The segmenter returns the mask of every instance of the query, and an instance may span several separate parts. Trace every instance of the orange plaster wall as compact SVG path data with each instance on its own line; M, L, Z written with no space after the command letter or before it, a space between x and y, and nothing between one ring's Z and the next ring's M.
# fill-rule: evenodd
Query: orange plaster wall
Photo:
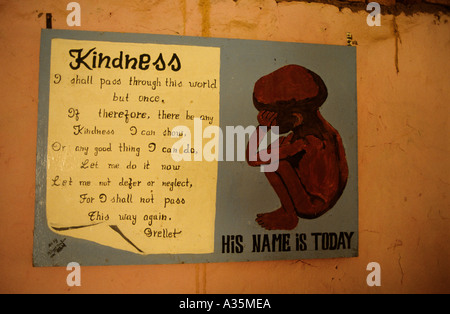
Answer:
M450 292L450 200L449 128L450 44L450 17L446 15L420 14L405 16L381 15L381 27L369 27L366 23L367 12L354 13L347 9L340 11L334 6L314 3L284 2L277 3L273 0L239 0L119 1L81 0L81 27L68 27L66 6L70 1L0 0L0 93L2 100L0 107L0 257L0 292L8 293L414 293ZM32 268L32 261L39 60L40 29L45 27L45 13L53 13L53 28L121 32L187 35L346 45L346 32L351 32L357 45L359 172L359 257L344 259L207 264L88 267L81 267L81 287L68 287L65 282L69 272L63 267L51 268ZM381 287L368 287L366 265L373 261L381 264Z

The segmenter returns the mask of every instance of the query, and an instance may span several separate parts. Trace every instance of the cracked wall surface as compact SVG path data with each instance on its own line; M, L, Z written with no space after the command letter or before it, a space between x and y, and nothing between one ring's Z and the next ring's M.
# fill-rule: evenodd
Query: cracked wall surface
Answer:
M448 162L450 143L449 137L450 29L447 0L417 1L416 5L426 9L413 11L395 9L409 5L401 1L382 0L381 26L367 26L368 12L333 3L296 1L254 0L213 0L79 1L82 11L80 28L66 25L66 2L53 0L31 1L1 1L0 5L1 37L0 63L2 68L0 86L3 103L0 107L0 170L3 175L0 185L0 292L167 293L450 293L450 227L450 166ZM355 258L318 260L180 265L82 267L82 287L67 287L65 268L33 268L31 262L33 240L35 171L40 30L46 26L45 13L52 13L53 28L100 31L199 36L297 42L334 45L347 45L347 33L351 34L351 44L357 46L357 69L359 192L359 256ZM366 265L377 261L381 267L381 287L368 287ZM364 8L365 2L345 1Z

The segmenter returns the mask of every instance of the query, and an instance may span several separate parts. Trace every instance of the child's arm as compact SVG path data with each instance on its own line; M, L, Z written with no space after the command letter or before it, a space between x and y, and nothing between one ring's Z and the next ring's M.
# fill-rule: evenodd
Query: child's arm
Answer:
M250 138L247 145L246 152L246 157L247 163L251 166L257 166L270 163L270 161L265 162L261 160L258 152L258 148L267 132L265 128L261 128L260 125L259 125L250 137ZM255 146L254 143L258 143Z
M248 144L246 155L248 164L251 166L258 166L273 163L287 158L293 156L303 150L305 150L309 143L303 139L299 139L290 144L293 134L291 132L288 136L284 136L280 137L266 149L257 152L255 148L251 153ZM249 143L250 144L253 136L262 136L258 140L258 147L262 140L266 132L260 132L264 134L260 134L259 127L251 137ZM260 155L268 156L272 156L269 160L265 161L261 160ZM276 150L279 150L277 155ZM275 152L272 151L274 148Z

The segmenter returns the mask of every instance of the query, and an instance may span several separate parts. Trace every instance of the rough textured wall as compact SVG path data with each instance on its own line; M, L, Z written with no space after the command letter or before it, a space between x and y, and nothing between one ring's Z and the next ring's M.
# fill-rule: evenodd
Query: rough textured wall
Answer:
M441 12L391 15L382 12L380 27L369 27L365 21L368 13L321 3L289 2L270 0L240 0L118 1L80 0L82 14L80 27L67 27L67 2L54 0L40 1L0 1L0 37L2 44L0 55L2 104L0 108L0 170L3 179L0 185L0 292L104 292L187 293L291 293L450 292L450 247L449 240L450 202L448 196L450 182L449 147L449 75L450 29L449 16ZM82 267L82 287L67 287L65 268L33 268L31 263L34 210L34 196L40 29L46 27L45 13L52 13L52 28L222 37L342 45L347 45L347 33L351 33L357 49L360 231L359 241L360 257L339 259L215 264ZM366 265L373 260L381 265L381 287L367 287L366 282Z

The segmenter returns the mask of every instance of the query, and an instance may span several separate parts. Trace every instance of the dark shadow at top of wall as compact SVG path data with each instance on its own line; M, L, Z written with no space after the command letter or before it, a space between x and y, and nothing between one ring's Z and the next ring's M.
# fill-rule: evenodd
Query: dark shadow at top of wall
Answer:
M412 15L418 13L428 13L437 14L441 13L449 15L450 11L450 0L346 0L342 1L338 0L274 0L278 3L285 2L296 2L319 3L333 5L339 8L340 12L343 8L348 8L354 12L363 10L366 11L367 4L371 2L376 2L380 4L381 8L381 14L391 14L398 15L401 13L408 15Z

